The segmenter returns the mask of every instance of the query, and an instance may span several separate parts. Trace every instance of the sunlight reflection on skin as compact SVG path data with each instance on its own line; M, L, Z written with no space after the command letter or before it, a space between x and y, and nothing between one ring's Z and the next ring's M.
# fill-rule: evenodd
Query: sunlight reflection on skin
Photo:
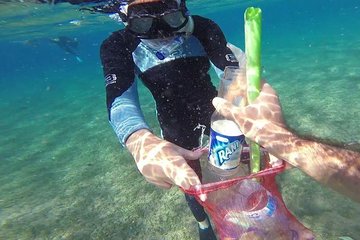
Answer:
M358 184L360 180L360 153L342 148L325 144L318 140L303 139L287 129L286 125L282 116L282 111L278 96L274 89L268 83L263 83L262 89L260 95L252 104L245 107L235 107L224 99L218 98L213 99L213 103L217 110L226 117L235 121L243 132L245 136L253 140L277 157L284 159L293 166L297 167L316 180L351 198L356 201L360 202L360 193L358 190ZM246 79L240 78L237 80L243 82L242 86L246 86ZM244 89L239 90L244 92Z
M169 142L159 138L146 129L140 130L132 134L126 142L127 147L132 154L139 170L146 180L159 187L165 188L169 188L174 184L183 188L188 189L192 185L200 184L200 180L196 174L186 162L186 160L198 160L203 153L201 150L197 151L189 151Z
M215 107L222 113L230 113L232 118L236 121L247 137L261 143L266 142L270 138L272 142L277 139L272 137L278 134L277 132L269 136L263 135L263 130L269 128L269 125L274 124L282 128L286 126L282 115L280 103L275 91L271 88L269 84L263 82L263 92L255 102L243 109L244 113L237 108L233 108L231 104L227 103L222 99L217 98L214 102ZM246 94L246 81L245 76L242 74L237 77L236 85L234 88L238 94L245 96ZM246 104L243 102L242 107Z
M189 166L186 162L186 160L198 160L203 153L203 150L194 151L190 151L157 137L148 130L144 129L132 134L127 140L126 145L129 150L132 154L139 170L147 181L159 187L165 188L169 188L174 184L186 189L187 189L192 185L200 184L200 180L194 171ZM293 221L291 228L297 231L301 237L301 239L312 239L313 236L311 232L304 227L297 221ZM263 117L271 116L276 118L282 120L281 115L274 113L271 110L266 112ZM234 85L237 90L232 92L235 93L241 91L242 87L239 85ZM255 111L250 114L259 114L261 111ZM280 109L274 105L274 110L279 111ZM257 134L258 130L256 127L254 134ZM232 114L236 117L236 112ZM250 130L253 128L251 124Z
M256 103L246 107L246 97L243 98L240 108L236 108L230 103L237 95L246 96L247 91L246 87L247 85L245 71L244 69L241 73L237 74L236 79L230 86L228 94L224 97L228 102L223 99L216 99L213 104L220 113L226 113L226 116L234 120L239 125L246 137L256 140L260 145L265 142L269 144L278 144L282 140L280 131L270 132L266 131L272 124L276 125L280 129L284 129L286 125L282 115L281 106L276 92L267 84L263 81L262 93L254 103ZM300 239L314 239L313 232L306 228L294 217L290 224L290 228L298 233ZM263 237L258 235L254 232L250 232L241 236L241 239L264 239ZM277 164L283 161L269 154L271 159L274 164ZM281 144L292 144L292 141ZM290 213L289 218L293 218Z
M136 132L131 135L126 142L126 146L132 154L139 170L147 181L159 187L165 188L169 188L174 184L186 189L187 189L192 185L200 184L200 180L194 171L189 166L186 162L186 160L198 160L203 153L203 150L193 151L189 151L162 139L153 134L148 130L144 129ZM298 232L302 239L312 239L313 235L309 230L302 226L298 221L294 221L291 227ZM274 103L273 110L265 111L265 114L261 117L266 117L271 116L281 121L279 125L283 125L282 115L275 112L281 110ZM232 87L232 94L228 96L230 98L235 97L233 94L239 94L239 92L245 92L240 83L239 85L240 80L244 80L240 73L239 78ZM252 134L258 134L259 129L259 125L247 124L249 127L249 131L255 132ZM261 113L256 109L252 109L250 113L259 115ZM265 96L278 100L276 96ZM249 118L247 121L243 121L242 123L251 122ZM237 112L231 113L236 117Z

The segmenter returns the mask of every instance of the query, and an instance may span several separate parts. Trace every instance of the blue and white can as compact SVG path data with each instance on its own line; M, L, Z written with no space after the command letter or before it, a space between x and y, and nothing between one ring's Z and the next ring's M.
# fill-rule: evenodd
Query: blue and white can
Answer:
M242 150L243 145L245 142L245 137L240 130L236 123L232 121L224 119L215 121L211 123L210 137L210 143L209 156L208 158L210 163L217 168L224 170L231 170L235 169L239 166L240 162L240 158Z

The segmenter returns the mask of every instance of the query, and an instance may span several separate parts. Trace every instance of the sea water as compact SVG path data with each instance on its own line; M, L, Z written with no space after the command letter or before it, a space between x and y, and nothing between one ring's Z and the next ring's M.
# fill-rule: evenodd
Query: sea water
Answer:
M104 83L99 55L100 44L112 33L123 27L105 14L91 14L84 11L78 11L79 7L67 3L52 5L13 0L0 2L0 54L0 113L0 147L0 239L105 239L180 239L198 240L195 221L178 189L174 188L168 191L156 188L145 181L138 171L131 156L120 145L108 123L105 101ZM212 0L190 1L186 2L191 14L204 16L215 21L223 31L228 41L243 49L244 44L243 13L248 6L260 7L263 12L263 28L262 51L263 76L279 94L287 124L301 134L353 144L360 143L360 93L360 70L359 65L360 47L360 0L270 0L264 1ZM319 240L340 239L360 239L360 205L318 183L299 170L292 168L277 177L281 192L287 206L304 225L312 228ZM160 135L152 97L140 82L139 92L142 109L146 119L155 134ZM75 37L79 40L78 53L83 62L78 61L47 40L59 36ZM212 82L216 85L220 82L215 74L210 70ZM73 20L79 20L77 25L72 24Z

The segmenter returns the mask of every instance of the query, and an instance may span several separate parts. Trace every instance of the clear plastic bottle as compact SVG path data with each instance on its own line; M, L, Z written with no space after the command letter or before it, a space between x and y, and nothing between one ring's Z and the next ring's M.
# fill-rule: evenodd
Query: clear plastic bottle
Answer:
M242 209L249 218L255 220L263 220L267 217L272 217L277 209L276 200L269 191L266 190L260 183L255 180L249 179L241 181L238 185L236 189L236 194L238 197L234 200L237 206L241 206Z
M257 180L248 179L240 182L233 189L232 196L228 205L233 207L228 209L228 213L224 217L224 221L234 224L246 230L251 225L251 229L255 229L258 234L265 237L265 239L292 239L291 231L288 230L288 219L284 213L280 210L279 205L278 198L273 195L262 186Z
M206 199L216 213L213 220L220 226L221 230L220 234L222 239L238 239L245 234L251 233L261 239L292 239L291 233L288 228L288 219L285 213L281 209L280 200L266 189L261 183L254 179L244 179L226 188L222 188L206 194ZM226 180L239 176L249 175L248 166L241 162L241 153L245 142L245 138L235 122L226 119L217 112L214 112L211 118L210 141L210 146L208 160L203 172L203 183L208 183ZM230 101L235 105L239 105L241 99L236 96L236 91L231 90L233 81L242 73L240 69L235 67L227 67L221 81L218 96L222 97Z
M206 166L205 174L203 174L203 181L204 183L220 181L230 179L236 176L245 175L247 174L245 169L240 162L240 158L243 144L245 143L245 137L236 123L223 117L221 114L215 111L211 118L210 141L210 145L207 165ZM225 68L224 74L221 80L219 89L218 96L226 99L232 101L233 104L238 105L240 104L241 98L234 96L230 96L229 92L233 83L237 76L241 73L239 68L231 66Z

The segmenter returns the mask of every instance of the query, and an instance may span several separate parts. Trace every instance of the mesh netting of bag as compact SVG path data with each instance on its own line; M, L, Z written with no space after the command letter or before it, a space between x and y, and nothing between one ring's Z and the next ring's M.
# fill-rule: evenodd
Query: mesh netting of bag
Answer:
M266 163L266 168L257 173L228 180L194 186L187 190L182 190L187 193L195 196L210 216L214 224L218 236L221 240L240 239L246 239L291 240L296 239L294 231L290 227L292 223L298 221L286 207L277 186L275 179L276 175L285 169L284 163L277 167L272 167ZM202 202L202 200L206 195L206 200Z

